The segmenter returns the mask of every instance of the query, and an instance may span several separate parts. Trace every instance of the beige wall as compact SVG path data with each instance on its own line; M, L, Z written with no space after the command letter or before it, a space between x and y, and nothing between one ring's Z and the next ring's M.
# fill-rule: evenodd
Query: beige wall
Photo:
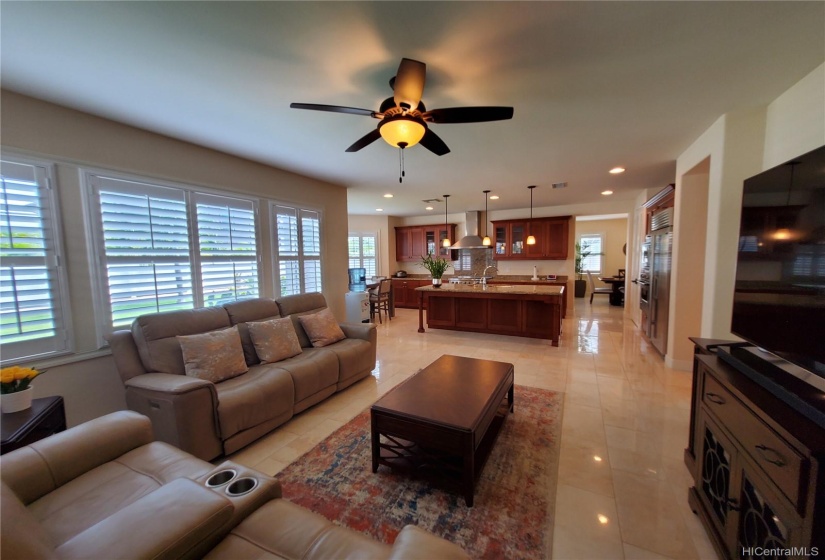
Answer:
M814 70L767 106L723 115L690 146L677 160L676 231L680 229L680 221L685 219L681 207L687 204L688 191L682 188L682 182L703 160L708 160L707 178L708 192L701 328L696 335L708 338L735 339L730 330L742 187L744 179L825 144L825 86L825 63ZM692 295L677 286L671 297L669 340L666 361L672 367L689 370L689 361L671 353L676 348L684 348L684 341L676 341L675 336L682 336L673 322L681 320L675 308L690 301ZM674 274L681 275L680 267L687 265L674 253Z
M331 309L340 318L344 317L344 294L347 290L347 208L346 191L343 187L315 180L254 162L3 90L0 101L3 150L56 161L58 206L63 228L72 312L72 328L77 354L67 359L36 364L49 366L49 373L34 384L36 397L49 393L64 395L70 422L74 424L124 407L123 393L110 357L95 351L100 347L93 317L93 293L79 169L89 167L258 196L318 209L323 213L322 235L324 292ZM274 275L268 236L263 236L262 296L274 295ZM260 215L262 231L268 231L268 216L262 204Z

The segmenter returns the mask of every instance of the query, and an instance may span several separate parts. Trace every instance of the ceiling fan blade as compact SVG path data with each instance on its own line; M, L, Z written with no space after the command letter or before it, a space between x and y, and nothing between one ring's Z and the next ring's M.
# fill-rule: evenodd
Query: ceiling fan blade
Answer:
M439 156L445 155L450 152L450 150L440 137L430 129L427 129L423 137L420 142L422 146Z
M425 84L426 74L426 64L411 59L403 58L400 64L393 84L395 105L400 107L404 104L408 105L408 108L415 109L420 102Z
M350 114L380 118L373 110L366 109L329 105L301 103L291 103L290 108L300 109L321 111Z
M514 111L513 107L483 106L481 107L462 107L438 109L431 110L423 114L422 117L425 121L440 124L485 122L512 119Z
M375 141L381 137L379 130L377 128L358 140L345 150L347 152L356 152L367 146Z

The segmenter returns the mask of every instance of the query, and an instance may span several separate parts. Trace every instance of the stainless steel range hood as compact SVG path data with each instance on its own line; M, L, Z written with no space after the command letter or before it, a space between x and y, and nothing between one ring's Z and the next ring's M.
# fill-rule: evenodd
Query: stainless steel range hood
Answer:
M482 243L482 238L478 235L481 215L479 211L470 211L465 213L465 236L451 246L450 249L491 249L491 246L484 246Z

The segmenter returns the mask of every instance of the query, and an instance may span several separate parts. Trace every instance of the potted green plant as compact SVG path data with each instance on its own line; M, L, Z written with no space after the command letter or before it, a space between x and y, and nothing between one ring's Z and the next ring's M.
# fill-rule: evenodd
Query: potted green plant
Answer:
M582 278L583 272L583 263L586 258L592 254L587 244L583 245L578 242L575 245L575 271L577 278L574 282L574 296L577 298L581 298L585 297L587 285L586 281Z
M442 285L442 276L451 265L447 260L436 256L434 258L432 253L428 253L426 256L422 257L421 265L431 274L433 287L438 288Z

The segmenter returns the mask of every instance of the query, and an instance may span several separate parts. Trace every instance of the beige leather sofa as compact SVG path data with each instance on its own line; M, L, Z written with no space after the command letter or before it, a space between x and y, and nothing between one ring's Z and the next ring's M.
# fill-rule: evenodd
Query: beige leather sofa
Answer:
M153 441L151 422L146 417L130 411L120 411L86 423L0 457L2 516L0 523L0 555L4 560L75 559L174 559L183 558L236 559L425 558L458 559L467 557L459 547L413 526L404 527L392 547L345 528L337 527L318 515L282 499L278 482L259 472L228 462L216 467L164 443ZM226 471L234 471L234 477L223 476Z
M315 349L297 317L326 309L326 300L320 292L283 297L275 300L260 298L238 301L221 306L160 313L141 316L134 321L130 330L115 331L109 338L115 363L125 386L127 407L151 418L156 439L171 444L204 460L235 452L288 420L293 416L371 374L376 362L376 330L373 324L340 324L346 338L329 346ZM176 336L193 335L227 328L238 324L248 373L217 383L185 375L182 351ZM270 364L261 364L245 323L287 316L291 318L303 351L300 355Z

